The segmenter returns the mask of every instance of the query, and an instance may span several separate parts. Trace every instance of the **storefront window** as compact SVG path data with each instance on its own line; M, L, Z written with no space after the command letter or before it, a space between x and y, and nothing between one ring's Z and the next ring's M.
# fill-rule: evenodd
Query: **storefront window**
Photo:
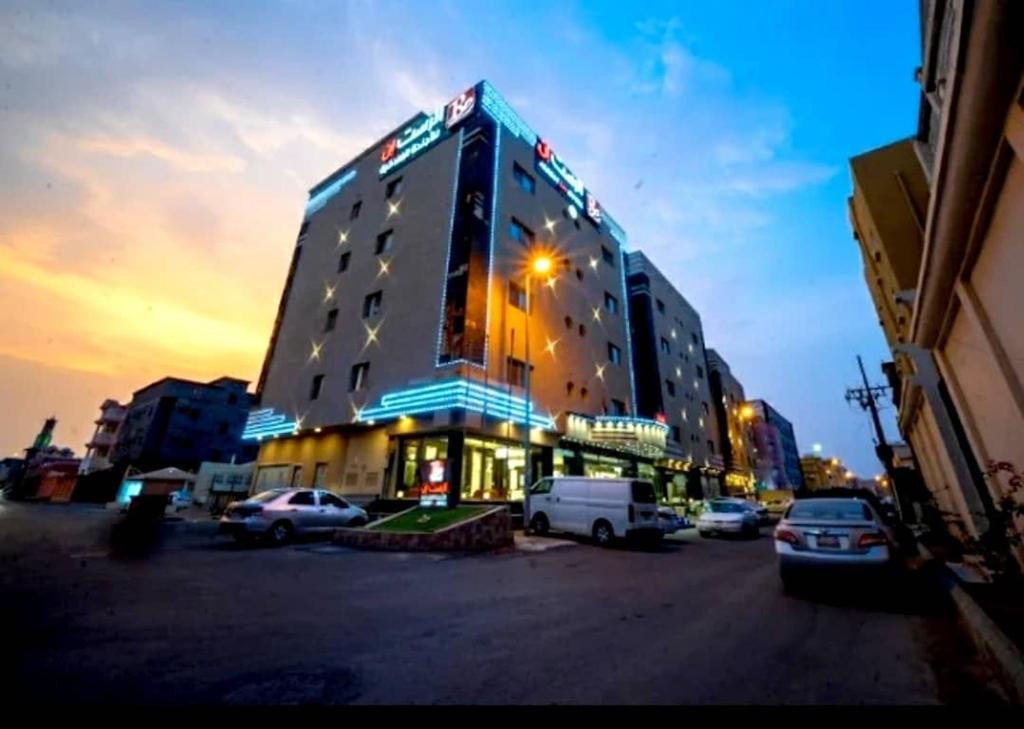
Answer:
M585 453L583 458L584 464L584 476L600 478L617 478L622 477L628 473L631 469L632 465L629 461L590 453Z
M503 442L471 438L467 438L464 445L462 498L470 500L519 500L523 499L524 449L519 446L513 446Z
M401 441L400 450L402 464L400 472L400 480L396 494L397 498L419 498L422 485L424 469L427 465L438 461L447 462L448 440L446 436L438 437L407 439Z

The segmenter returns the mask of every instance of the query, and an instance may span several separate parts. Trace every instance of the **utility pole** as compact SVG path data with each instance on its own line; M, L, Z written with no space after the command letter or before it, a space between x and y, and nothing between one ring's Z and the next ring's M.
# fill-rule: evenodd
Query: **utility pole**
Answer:
M876 402L891 388L885 385L871 385L867 378L861 356L857 355L857 361L862 376L863 388L847 388L845 398L847 402L855 402L864 410L868 411L871 416L876 436L876 453L883 465L893 492L896 507L902 521L903 515L902 505L897 490L894 476L893 455L893 449L887 442L882 426Z

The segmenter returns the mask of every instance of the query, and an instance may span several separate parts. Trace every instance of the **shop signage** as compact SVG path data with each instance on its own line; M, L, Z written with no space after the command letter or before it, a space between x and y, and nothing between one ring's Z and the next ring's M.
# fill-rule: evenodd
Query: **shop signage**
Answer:
M379 176L383 177L414 158L429 148L440 139L445 131L443 109L440 109L411 125L394 137L385 142L381 150L380 159Z
M449 487L447 477L447 461L442 459L436 459L422 464L421 469L420 498L420 505L426 507L446 507L448 503L448 497Z
M474 111L476 99L476 91L475 87L471 87L454 99L446 106L445 119L445 125L446 129L450 130Z
M602 219L601 207L596 198L587 191L581 179L572 172L544 140L538 139L535 146L535 165L539 172L579 210L583 211L586 215L596 226L600 226Z

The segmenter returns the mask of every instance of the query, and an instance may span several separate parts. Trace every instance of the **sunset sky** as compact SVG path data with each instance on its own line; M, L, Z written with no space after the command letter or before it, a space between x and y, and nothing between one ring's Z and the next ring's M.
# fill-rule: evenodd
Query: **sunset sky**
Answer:
M920 54L915 2L517 2L433 0L394 2L19 2L0 4L0 411L0 450L5 456L26 447L46 416L57 415L56 442L82 451L103 398L129 399L133 390L163 376L257 378L308 188L418 110L432 109L482 78L490 80L532 127L546 136L628 232L702 314L707 342L723 354L752 397L765 397L793 421L802 452L818 441L865 476L878 472L867 416L844 403L844 387L858 383L855 354L862 354L876 380L887 351L862 278L861 260L846 217L849 156L914 133L918 94L912 77Z

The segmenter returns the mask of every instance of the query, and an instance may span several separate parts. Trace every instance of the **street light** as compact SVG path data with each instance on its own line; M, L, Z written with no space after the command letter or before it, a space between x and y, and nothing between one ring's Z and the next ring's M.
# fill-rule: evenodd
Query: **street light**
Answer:
M529 262L526 276L525 297L526 301L525 322L525 422L523 428L524 467L523 474L523 524L524 534L529 528L529 491L532 477L530 440L531 426L530 414L531 410L531 373L530 350L530 333L529 326L532 308L531 297L532 274L545 275L551 271L553 265L551 257L542 253L536 253Z

